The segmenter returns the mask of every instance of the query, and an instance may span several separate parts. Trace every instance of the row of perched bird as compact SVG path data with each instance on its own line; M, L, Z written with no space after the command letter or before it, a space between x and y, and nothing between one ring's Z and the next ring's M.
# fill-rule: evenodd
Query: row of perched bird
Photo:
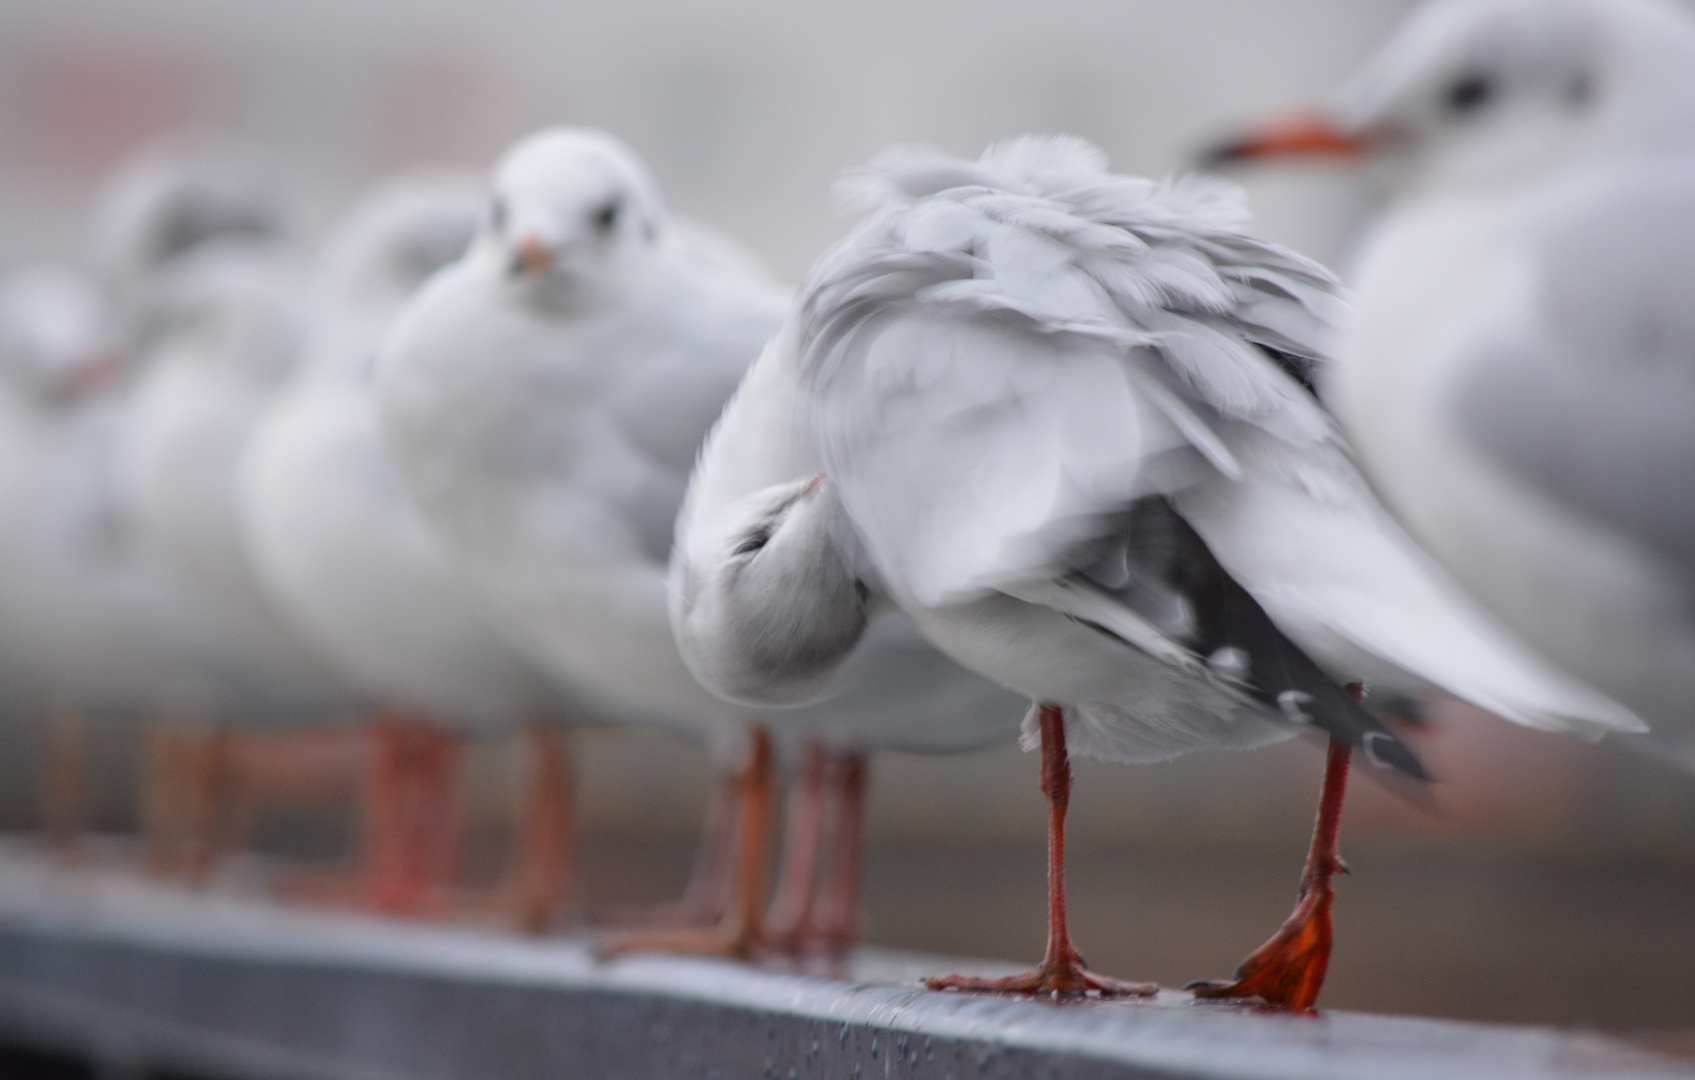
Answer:
M208 758L257 777L290 771L244 731L378 707L373 795L392 886L439 850L454 730L531 727L538 750L523 892L539 925L557 901L566 808L557 725L652 724L709 745L725 769L724 792L685 904L605 944L735 956L844 947L853 939L866 754L887 749L956 753L1017 738L1039 749L1050 812L1050 941L1042 965L1022 977L931 979L933 988L1009 993L1147 995L1155 988L1088 972L1066 934L1063 869L1070 754L1146 763L1209 747L1251 748L1314 730L1330 740L1320 816L1295 913L1232 980L1195 984L1196 994L1312 1008L1328 961L1337 827L1353 749L1373 767L1424 779L1417 756L1365 702L1366 690L1449 695L1538 729L1587 736L1652 727L1658 748L1687 755L1694 690L1695 306L1695 22L1662 0L1438 0L1423 7L1324 109L1260 129L1212 154L1210 165L1284 154L1370 159L1391 193L1350 294L1319 264L1250 235L1239 193L1216 178L1126 179L1075 138L1021 138L966 161L921 148L887 152L848 181L867 214L790 295L730 239L666 213L654 180L628 147L596 130L550 129L518 142L487 177L416 173L378 187L345 219L308 275L277 225L263 178L226 146L179 140L154 149L116 179L105 215L107 293L60 269L17 272L1 291L0 664L11 681L70 705L203 717L221 736ZM763 908L773 772L786 761L798 776L776 901ZM176 784L196 772L185 736L155 762ZM333 731L303 755L336 758Z

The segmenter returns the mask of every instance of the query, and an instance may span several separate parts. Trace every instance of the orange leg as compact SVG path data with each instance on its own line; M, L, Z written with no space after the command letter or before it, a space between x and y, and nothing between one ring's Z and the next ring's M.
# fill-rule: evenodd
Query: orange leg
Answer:
M537 724L527 731L530 778L514 876L512 907L520 926L528 933L545 933L569 902L574 888L576 827L574 783L567 738L553 725Z
M601 944L600 955L609 957L633 951L657 951L747 959L762 942L761 910L764 902L765 880L770 858L770 826L773 778L773 755L769 735L761 728L754 728L747 762L740 774L735 809L734 860L729 903L722 919L715 927L627 934L614 937Z
M1333 943L1331 908L1334 896L1334 876L1347 868L1337 853L1338 832L1351 755L1350 745L1334 739L1330 740L1319 811L1295 909L1277 933L1242 963L1234 980L1198 982L1189 986L1199 998L1258 998L1271 1005L1296 1011L1312 1011L1323 984Z
M87 734L83 716L74 709L61 706L51 712L49 719L43 814L48 846L59 859L66 862L78 862L83 854L89 821L89 790Z
M145 732L141 785L145 864L149 872L161 876L173 875L179 869L180 789L176 732L160 724L152 724Z
M835 837L830 867L819 906L815 936L826 952L836 956L844 955L858 938L860 923L859 892L861 861L864 843L864 822L868 781L868 761L863 753L839 754L832 763L832 786L837 793Z
M736 844L737 819L743 784L741 770L724 769L720 772L708 809L707 817L688 882L682 895L677 901L655 905L596 912L593 921L602 927L653 930L711 927L721 922L728 907L731 888L731 856Z
M1065 824L1071 784L1071 771L1065 744L1063 714L1060 708L1044 704L1040 710L1042 754L1042 789L1049 804L1048 853L1048 938L1045 957L1040 967L1024 974L1000 978L980 978L956 975L927 979L929 989L1041 996L1080 996L1093 993L1108 997L1152 995L1158 989L1154 984L1126 982L1089 972L1069 939L1065 885Z
M460 840L458 782L458 742L454 736L416 718L390 713L379 717L372 725L377 747L362 797L367 813L364 842L365 896L371 907L394 914L424 915L443 906L458 870Z
M794 953L803 951L815 931L813 916L824 826L824 804L827 764L826 750L820 742L808 744L796 791L790 796L791 809L777 889L767 920L766 945L775 951Z

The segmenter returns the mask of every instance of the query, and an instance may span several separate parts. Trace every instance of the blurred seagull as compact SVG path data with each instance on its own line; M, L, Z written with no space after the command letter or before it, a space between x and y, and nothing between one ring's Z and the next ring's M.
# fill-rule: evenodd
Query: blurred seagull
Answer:
M530 724L552 709L552 695L539 672L502 641L477 610L398 482L381 442L370 384L376 348L400 307L433 273L460 257L479 224L488 198L479 177L432 169L407 173L378 186L357 205L329 242L317 275L310 343L301 369L259 423L242 467L240 499L247 546L267 597L306 643L357 692L385 707L386 723L510 728ZM534 778L513 899L523 924L540 929L564 901L567 803L557 732L539 724L532 736ZM419 854L454 852L457 829L440 813L414 840L427 851L376 856L401 864L417 864ZM414 908L445 882L413 865L411 873L392 883L388 906ZM378 783L367 796L404 795L404 785Z
M880 209L816 267L760 370L802 406L764 434L817 472L749 496L719 523L696 608L717 611L714 670L736 673L739 656L761 681L807 691L852 651L869 607L886 597L948 655L1032 699L1026 738L1040 743L1050 815L1049 950L1037 971L1004 979L938 978L931 987L1034 994L1151 994L1152 988L1086 971L1066 931L1063 868L1070 751L1120 762L1152 762L1204 747L1258 747L1316 727L1332 740L1320 818L1295 914L1231 983L1201 986L1207 996L1255 996L1298 1009L1312 1006L1328 959L1336 831L1351 746L1378 766L1422 777L1418 760L1339 684L1349 680L1402 688L1436 687L1538 729L1590 734L1640 727L1630 713L1545 666L1469 604L1376 505L1309 385L1340 303L1333 279L1317 265L1241 233L1244 214L1235 190L1198 180L1159 184L1110 175L1096 149L1071 139L1027 139L992 148L976 163L925 151L892 152L859 177L864 196ZM743 397L769 392L751 379Z
M143 348L156 330L155 289L168 283L168 268L198 251L222 245L254 245L280 240L286 231L284 200L276 184L274 168L259 147L242 138L211 130L186 130L167 133L141 146L120 164L102 190L94 216L96 256L114 296L121 348L132 351Z
M707 694L685 665L668 623L667 565L680 502L702 441L785 311L785 293L743 269L721 241L709 245L675 231L646 170L628 149L603 133L564 128L535 135L514 147L497 167L490 218L466 259L426 286L387 341L377 380L380 410L401 474L500 624L596 716L618 722L654 723L732 752L760 713ZM815 802L801 814L776 911L797 935L835 946L853 933L851 903L864 775L855 753L891 743L915 749L962 750L1013 737L1021 710L1002 692L944 660L899 620L881 620L859 662L874 679L851 672L822 693L830 700L771 718L787 746L817 738L802 785L813 799L826 773L833 775L839 822L825 911L810 920L805 910L819 848L810 826L821 816ZM770 759L760 737L745 767L737 828L734 901L723 924L706 932L632 939L635 944L743 954L765 942L758 910Z
M495 166L488 214L466 257L434 278L403 311L382 350L375 381L379 421L399 477L498 628L572 696L573 717L595 722L653 723L695 738L728 756L742 750L743 715L701 690L679 659L667 625L664 571L675 514L699 440L782 315L782 291L699 258L671 231L653 180L632 152L608 135L587 129L552 129L519 141ZM736 898L709 946L743 953L755 943L771 776L770 747L756 741L735 780ZM703 857L688 895L702 919L717 919L717 860Z
M113 380L112 330L105 298L92 279L68 267L42 266L17 269L0 281L0 670L12 705L53 716L48 824L63 844L73 844L80 817L80 719L86 712L129 717L207 713L214 702L231 694L229 661L205 612L192 605L167 567L139 545L124 524L111 480L124 405ZM193 839L168 832L164 805L149 805L151 855L156 866L201 855L184 849ZM182 792L148 794L180 800Z
M1423 6L1321 109L1265 125L1217 149L1213 161L1320 155L1365 162L1390 188L1390 202L1363 245L1357 268L1358 307L1339 340L1337 364L1321 385L1377 489L1415 535L1496 614L1560 664L1630 707L1653 727L1651 744L1695 769L1695 324L1695 24L1685 6L1654 0L1443 0Z

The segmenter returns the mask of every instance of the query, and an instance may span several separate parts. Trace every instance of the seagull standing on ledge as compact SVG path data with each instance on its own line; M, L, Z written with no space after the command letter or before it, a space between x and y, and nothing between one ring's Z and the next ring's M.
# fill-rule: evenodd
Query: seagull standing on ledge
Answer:
M1217 182L1155 183L1110 175L1097 150L1075 139L1025 139L991 149L976 163L922 151L889 154L860 178L878 212L818 265L761 366L796 387L801 409L769 434L817 472L746 497L696 565L702 677L811 691L852 651L871 607L892 600L944 653L1033 700L1025 734L1043 750L1042 787L1050 802L1049 943L1043 966L1021 977L932 979L932 988L1039 994L1148 994L1153 988L1087 972L1067 935L1062 866L1070 752L1129 763L1159 761L1199 748L1262 746L1316 727L1332 741L1321 814L1295 914L1230 983L1201 985L1200 993L1311 1008L1328 960L1337 820L1352 746L1375 765L1422 777L1418 760L1344 689L1345 682L1445 691L1534 728L1592 735L1641 727L1627 710L1552 670L1472 606L1375 503L1310 385L1323 340L1342 305L1330 275L1308 260L1243 235L1240 197Z
M510 899L522 924L539 930L559 912L569 880L570 798L553 696L541 673L504 642L483 616L399 483L382 443L370 381L376 350L398 311L424 281L460 256L481 223L488 199L480 176L448 170L414 170L373 188L332 234L316 276L311 334L303 365L257 426L242 467L241 506L247 548L266 595L305 643L365 699L380 705L373 728L381 749L360 786L370 812L369 891L379 907L414 912L450 899L459 848L455 769L458 739L465 730L526 728L532 771Z
M1652 745L1695 769L1695 304L1695 20L1683 6L1651 0L1464 0L1421 8L1323 109L1262 126L1215 152L1214 161L1317 155L1366 163L1392 186L1392 199L1362 248L1357 271L1358 307L1338 345L1338 362L1323 388L1378 491L1418 538L1499 617L1553 659L1629 706L1653 726Z
M974 748L1012 737L1021 711L1002 691L947 661L899 619L881 620L826 702L785 713L774 728L786 748L817 739L802 786L806 794L779 890L779 935L766 934L760 925L772 751L759 720L780 719L712 696L690 672L669 627L667 569L678 511L703 439L787 310L783 292L751 276L721 249L677 232L646 169L624 145L599 132L565 128L536 134L515 146L495 169L491 214L466 258L431 282L401 317L378 370L379 409L396 463L418 504L503 630L545 666L591 718L660 725L730 752L756 732L738 787L732 900L719 924L627 939L620 944L744 955L767 944L841 948L853 936L858 820L865 794L861 750L890 745L935 751ZM835 779L837 834L830 871L817 874L817 783ZM810 911L814 876L828 883L820 911Z

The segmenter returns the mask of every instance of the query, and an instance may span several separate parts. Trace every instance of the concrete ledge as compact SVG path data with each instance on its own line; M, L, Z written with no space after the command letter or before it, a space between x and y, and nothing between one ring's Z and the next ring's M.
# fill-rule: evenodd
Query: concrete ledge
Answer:
M1222 1080L1465 1078L1695 1077L1695 1067L1600 1039L1551 1031L1338 1013L1306 1018L1194 1003L1182 992L1166 992L1154 1003L1050 1004L925 993L916 978L943 970L1005 970L1003 965L867 951L845 972L825 977L706 961L640 956L597 965L581 940L534 941L496 932L416 926L284 909L251 897L179 894L112 872L62 872L16 846L0 848L0 1031L13 1041L75 1053L118 1068L149 1068L260 1080L497 1080L551 1077L631 1078L950 1077L1210 1077Z

